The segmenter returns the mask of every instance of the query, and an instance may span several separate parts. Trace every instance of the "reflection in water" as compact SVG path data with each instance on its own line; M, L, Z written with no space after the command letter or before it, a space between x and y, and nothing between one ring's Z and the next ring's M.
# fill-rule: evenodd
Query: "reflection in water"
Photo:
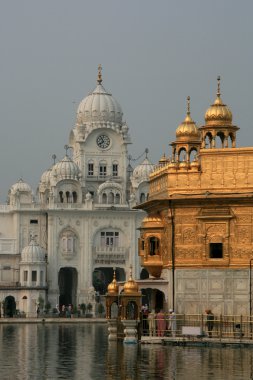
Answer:
M0 325L0 380L14 379L21 380L28 379L37 380L73 379L98 380L139 380L146 379L171 380L208 379L222 380L226 378L232 380L253 379L252 374L253 350L245 348L205 348L197 347L193 348L155 345L128 345L121 342L107 342L107 324L101 324L37 324L26 324Z

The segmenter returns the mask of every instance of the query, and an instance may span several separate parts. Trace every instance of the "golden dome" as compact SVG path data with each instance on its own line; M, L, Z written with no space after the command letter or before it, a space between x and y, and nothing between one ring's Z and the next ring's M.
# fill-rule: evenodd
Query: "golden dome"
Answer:
M229 107L224 104L223 104L222 100L220 96L220 77L217 78L218 83L217 87L217 96L215 102L208 109L205 114L205 121L206 125L222 126L231 125L232 125L232 113L229 108Z
M165 152L160 159L159 162L160 165L164 165L168 162L168 158L166 158Z
M124 294L133 294L138 293L139 290L138 285L133 279L132 276L132 267L130 267L130 273L128 281L124 284L124 291L123 289Z
M187 100L187 114L184 121L179 125L176 131L176 139L185 141L186 140L198 140L200 137L199 131L195 123L192 119L190 113L190 98L188 95Z
M108 294L118 294L119 287L116 280L116 274L114 269L113 281L108 285L107 290Z

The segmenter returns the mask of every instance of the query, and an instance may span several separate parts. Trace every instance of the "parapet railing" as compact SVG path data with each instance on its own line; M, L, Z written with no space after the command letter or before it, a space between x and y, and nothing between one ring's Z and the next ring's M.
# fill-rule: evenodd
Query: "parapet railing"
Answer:
M156 314L154 319L144 315L143 314L140 323L141 329L141 335L147 336L178 337L192 336L201 337L205 337L222 339L226 338L231 339L253 339L253 316L233 315L218 315L214 314L214 319L208 322L206 314L175 314L172 320L169 313L164 313L164 319Z

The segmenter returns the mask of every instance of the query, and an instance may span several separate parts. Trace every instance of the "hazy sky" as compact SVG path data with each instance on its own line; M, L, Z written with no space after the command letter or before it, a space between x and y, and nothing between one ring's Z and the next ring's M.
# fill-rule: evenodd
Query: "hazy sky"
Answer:
M0 201L5 202L9 187L21 177L36 190L41 174L52 165L51 154L56 154L58 159L63 158L65 152L63 147L68 141L69 132L74 125L78 103L96 86L97 67L101 62L103 69L103 85L120 102L133 142L129 152L136 158L147 146L150 150L149 159L156 163L163 153L170 154L169 143L175 139L175 130L185 117L187 96L191 95L191 115L198 125L203 125L205 111L215 99L217 83L217 75L221 75L221 89L222 99L232 110L234 123L241 128L237 136L237 146L253 146L253 21L253 0L247 0L174 0L99 0L2 0L0 10L0 126L1 130L0 149Z

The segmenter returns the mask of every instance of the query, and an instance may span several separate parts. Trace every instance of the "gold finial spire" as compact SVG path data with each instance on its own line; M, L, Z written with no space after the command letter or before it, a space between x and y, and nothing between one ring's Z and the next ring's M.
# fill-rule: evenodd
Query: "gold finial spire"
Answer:
M134 280L132 278L132 264L130 264L130 268L129 281L130 281Z
M100 84L102 83L102 67L100 63L98 66L98 70L97 83Z
M190 96L188 96L187 99L187 115L190 115Z
M220 97L220 79L221 79L219 75L217 78L217 97Z

